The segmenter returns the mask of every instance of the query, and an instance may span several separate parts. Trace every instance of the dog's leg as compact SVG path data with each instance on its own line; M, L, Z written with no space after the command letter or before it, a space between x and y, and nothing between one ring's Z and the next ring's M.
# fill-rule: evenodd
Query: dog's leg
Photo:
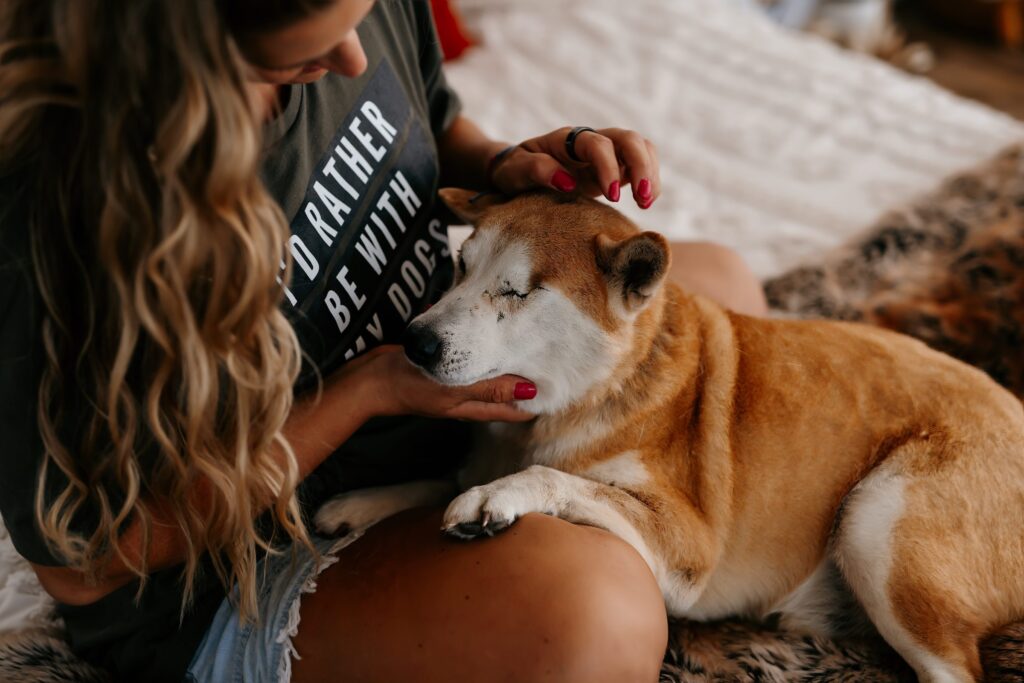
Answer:
M699 599L711 565L712 545L706 525L695 518L689 519L684 507L662 506L659 514L625 490L543 466L535 465L525 470L468 490L451 502L444 516L443 529L448 534L465 539L491 536L504 530L525 514L535 512L553 515L571 522L605 529L630 544L647 562L663 593L669 613L673 616L682 616ZM679 519L665 516L674 509L680 512Z
M457 491L454 481L449 480L422 480L397 485L353 490L336 496L319 508L315 518L316 527L322 533L330 535L367 527L405 510L423 506L440 504L451 499Z
M977 609L985 600L984 589L977 585L978 569L986 564L976 537L986 535L971 514L951 501L943 501L942 510L932 507L942 494L929 490L924 498L922 484L927 491L930 477L946 478L943 473L926 475L909 473L899 466L897 454L861 481L844 503L833 540L832 554L849 585L882 636L913 667L922 683L967 683L982 679L978 643L986 628ZM943 490L956 492L943 481Z

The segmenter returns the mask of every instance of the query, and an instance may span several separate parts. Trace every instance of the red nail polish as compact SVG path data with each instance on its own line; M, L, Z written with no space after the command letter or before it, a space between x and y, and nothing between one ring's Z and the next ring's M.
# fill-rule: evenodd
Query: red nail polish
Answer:
M551 184L560 191L565 192L570 192L576 189L576 183L572 176L567 173L563 170L559 169L552 177Z
M537 394L537 388L534 384L527 382L521 382L516 384L514 391L514 398L517 400L529 400L534 398Z
M620 199L620 181L615 181L610 184L607 194L609 200L613 202L618 202Z
M653 198L649 197L645 199L642 199L639 205L641 209L648 209L653 203Z
M652 189L650 181L646 178L642 178L637 187L637 197L642 200L651 198L652 194Z

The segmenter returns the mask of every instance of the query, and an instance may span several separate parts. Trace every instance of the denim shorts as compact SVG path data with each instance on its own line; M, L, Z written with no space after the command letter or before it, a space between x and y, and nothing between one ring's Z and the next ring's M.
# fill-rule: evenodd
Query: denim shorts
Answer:
M320 553L319 561L305 549L267 556L258 564L257 575L261 580L257 602L258 620L241 623L235 604L225 598L215 615L186 672L185 681L191 683L284 683L290 682L292 659L298 657L291 639L298 632L300 600L303 594L315 591L317 575L337 561L337 553L360 536L357 531L342 538L312 537L313 543Z

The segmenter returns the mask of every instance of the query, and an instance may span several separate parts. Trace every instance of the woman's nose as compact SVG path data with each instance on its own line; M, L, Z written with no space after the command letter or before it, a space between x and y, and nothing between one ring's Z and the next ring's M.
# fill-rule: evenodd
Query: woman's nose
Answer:
M320 59L321 65L328 70L343 76L354 78L363 74L367 69L368 61L357 33L353 32L350 36L337 45L331 52Z

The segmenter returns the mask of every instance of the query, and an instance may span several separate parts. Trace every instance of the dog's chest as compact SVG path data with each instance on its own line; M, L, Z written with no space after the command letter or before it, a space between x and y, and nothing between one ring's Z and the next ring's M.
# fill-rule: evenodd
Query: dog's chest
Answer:
M598 422L590 422L565 427L543 438L533 438L528 445L524 443L525 454L524 467L535 464L562 469L567 462L580 460L580 456L593 452L599 441L609 434L608 426Z
M581 470L578 475L611 486L636 490L641 490L650 483L651 473L642 459L640 451L634 450L629 450L597 462Z
M474 448L459 476L460 488L465 489L472 486L487 483L534 465L541 465L558 469L601 483L622 488L641 489L650 481L650 471L643 461L639 450L624 450L609 456L601 449L595 448L595 444L607 431L599 425L580 426L562 431L554 438L537 441L529 429L521 425L494 423L482 426L477 431Z

